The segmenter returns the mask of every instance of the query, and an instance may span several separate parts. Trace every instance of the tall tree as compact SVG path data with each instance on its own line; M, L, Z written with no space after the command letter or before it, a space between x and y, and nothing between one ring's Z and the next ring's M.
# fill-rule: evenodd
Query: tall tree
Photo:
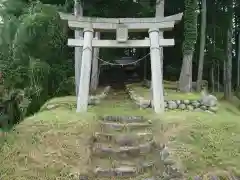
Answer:
M185 0L184 20L184 33L183 52L183 58L182 67L179 80L179 90L182 92L190 92L192 87L192 61L194 53L195 46L197 38L197 17L198 15L197 10L198 4L197 0Z
M233 49L232 45L233 31L233 25L234 7L234 1L232 0L228 0L227 9L228 22L227 35L226 51L227 55L227 59L225 63L226 73L225 71L224 93L224 97L226 100L230 100L232 96L232 57Z
M198 68L197 85L197 90L200 91L201 89L201 85L203 74L204 58L205 45L206 39L206 31L207 17L207 13L206 0L202 0L201 5L201 35L200 44L199 61Z

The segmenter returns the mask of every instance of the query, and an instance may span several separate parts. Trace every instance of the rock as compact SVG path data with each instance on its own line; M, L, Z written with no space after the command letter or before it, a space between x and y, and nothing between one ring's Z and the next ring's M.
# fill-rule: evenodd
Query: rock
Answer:
M168 108L171 109L176 109L177 107L177 105L175 101L168 101Z
M115 170L116 176L127 177L135 176L137 172L137 169L135 167L125 166L127 167L123 167L115 168Z
M95 105L100 103L100 100L98 98L91 96L88 101L88 104L91 105Z
M186 105L184 104L180 104L179 107L179 109L184 110L186 109Z
M180 105L181 104L181 100L176 100L177 105Z
M183 102L185 105L189 105L190 104L190 100L183 100Z
M86 175L80 175L79 178L79 180L89 180L89 177Z
M103 116L102 119L103 121L114 122L130 123L139 122L144 122L146 121L143 116Z
M213 114L215 113L208 110L204 111L211 114Z
M164 165L166 166L170 165L174 165L175 164L175 160L169 156L169 157L164 160Z
M101 122L100 125L103 131L105 130L107 131L111 130L110 131L112 130L119 131L126 129L130 130L131 129L138 129L151 127L151 124L149 122L145 123L130 123L126 124L114 123L109 122L111 123L109 123Z
M48 105L46 108L49 110L53 109L53 107L54 109L56 105Z
M154 167L155 163L154 165L154 162L150 161L151 162L145 162L141 163L140 168L143 172L144 171L150 168Z
M192 111L194 110L194 107L191 105L187 105L187 110Z
M208 110L215 113L218 111L218 107L216 106L212 107L209 107Z
M200 176L194 176L193 180L202 180L202 177Z
M97 96L99 97L97 98L102 99L106 97L108 95L103 93Z
M165 146L164 148L160 153L161 160L163 161L168 158L169 154L170 154L168 148Z
M192 106L195 108L199 108L201 104L200 103L199 101L195 100L191 102Z
M121 135L117 137L116 138L116 143L121 146L132 146L134 143L136 139L136 138L126 135Z
M194 111L199 112L203 112L203 110L199 108L195 108L197 109L194 109Z
M166 101L164 101L164 105L166 109L168 106L168 102Z
M207 107L203 105L199 108L205 111L206 109L207 111Z
M180 178L184 175L183 174L180 170L180 168L175 165L177 164L173 165L170 165L166 167L166 171L165 172L172 178Z
M148 143L142 144L139 145L139 149L141 154L146 154L150 152L151 152L152 148L154 144L153 140L152 142Z
M209 95L203 94L201 99L201 103L202 105L210 107L217 106L218 99L217 101L217 99L214 95L208 94Z
M110 177L115 176L115 173L113 169L103 169L99 167L94 170L94 174L97 176L104 177Z
M148 108L150 106L151 102L150 100L142 99L140 99L139 102L140 107L143 108Z

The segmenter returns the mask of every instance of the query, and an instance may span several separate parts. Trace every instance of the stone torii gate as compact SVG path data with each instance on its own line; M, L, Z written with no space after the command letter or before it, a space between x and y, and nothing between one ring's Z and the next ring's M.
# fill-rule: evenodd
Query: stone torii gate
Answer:
M163 56L161 48L169 46L174 46L174 39L159 39L159 33L165 31L171 30L175 27L173 26L182 19L182 13L162 18L107 18L79 17L69 14L59 13L61 18L61 19L69 21L68 22L69 27L75 30L78 29L84 29L84 37L79 39L68 39L68 46L77 47L83 47L82 56L82 60L80 80L80 85L78 94L77 107L77 112L86 112L88 105L89 90L90 78L92 59L92 47L103 48L141 48L150 47L151 66L152 78L153 100L154 110L156 113L160 113L164 112L163 78L162 72L161 63ZM98 40L93 38L94 31L97 32L110 32L115 31L117 36L116 40ZM128 32L140 32L148 31L149 37L142 40L128 40Z

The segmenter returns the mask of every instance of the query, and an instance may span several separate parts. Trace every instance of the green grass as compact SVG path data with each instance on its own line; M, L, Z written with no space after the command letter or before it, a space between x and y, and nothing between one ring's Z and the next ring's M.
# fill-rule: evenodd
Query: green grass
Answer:
M170 88L168 87L172 85L168 83L169 84L164 85L167 96L165 96L165 99L168 100L186 100L186 96L188 100L197 100L201 98L201 97L200 93L193 93L195 92L190 93L186 93L176 92L172 87ZM150 99L151 97L150 89L146 87L143 87L140 83L137 83L129 85L131 89L135 91L138 94L143 97L147 99Z
M145 110L140 110L128 99L126 94L117 92L112 92L107 99L103 101L97 106L90 106L88 113L82 114L75 113L75 97L70 96L52 99L46 103L43 107L50 105L61 104L53 110L44 110L27 119L20 124L16 126L16 130L7 134L1 138L0 159L1 164L0 171L0 180L29 180L33 179L42 180L65 180L74 179L68 175L88 171L88 164L89 152L88 148L89 142L89 138L97 127L97 115L142 115L154 119L155 137L160 143L167 142L170 149L173 154L182 164L188 174L191 175L229 171L237 172L240 168L240 110L235 106L239 106L240 102L236 97L232 103L221 101L219 111L216 115L198 112L167 112L163 115L155 115L151 109Z

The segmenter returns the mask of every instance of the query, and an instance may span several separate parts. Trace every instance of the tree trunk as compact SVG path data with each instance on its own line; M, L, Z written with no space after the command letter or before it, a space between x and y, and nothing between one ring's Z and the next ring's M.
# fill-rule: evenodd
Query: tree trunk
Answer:
M225 96L226 100L230 100L232 96L232 81L231 83L232 79L232 37L233 31L232 33L232 29L231 27L228 31L228 49L227 53L228 53L226 65L226 82L225 80L226 87Z
M226 88L227 87L225 81L226 83L226 60L224 60L223 65L223 80L224 94L224 99L226 99L226 93L225 92L227 91Z
M240 33L238 33L238 51L237 56L238 54L237 65L237 82L236 85L237 83L237 88L239 88L240 86Z
M226 65L225 82L226 87L224 93L224 97L226 100L230 100L232 97L232 46L233 28L233 0L231 0L229 4L232 4L228 7L229 11L229 25L227 33L227 44L226 42L227 48L226 47L227 53L227 61L225 65Z
M199 60L198 69L197 86L197 91L200 91L201 89L201 85L203 73L204 57L205 44L206 38L206 27L207 13L206 0L202 0L202 4L201 17L201 34L200 45Z
M81 61L82 57L82 47L75 47L75 82L76 96L78 95L80 82L81 69L82 59ZM80 4L79 0L74 0L74 15L77 16L83 16L83 9L81 3ZM75 30L75 39L79 39L79 38L83 37L83 31L81 30Z
M190 53L185 55L184 54L183 60L181 72L179 82L179 90L182 92L189 92L191 91L192 83L192 64L193 52Z
M99 78L98 73L99 75L98 70L98 66L99 68L98 62L99 52L99 48L94 48L93 53L93 60L92 64L91 79L90 90L92 91L96 91L98 86L98 80ZM98 39L100 39L100 32L96 32L95 34L95 38Z
M217 70L217 92L220 92L220 70L219 63L218 61Z
M212 88L212 92L215 92L215 82L214 73L215 69L214 68L214 64L212 64L211 69L211 80Z

